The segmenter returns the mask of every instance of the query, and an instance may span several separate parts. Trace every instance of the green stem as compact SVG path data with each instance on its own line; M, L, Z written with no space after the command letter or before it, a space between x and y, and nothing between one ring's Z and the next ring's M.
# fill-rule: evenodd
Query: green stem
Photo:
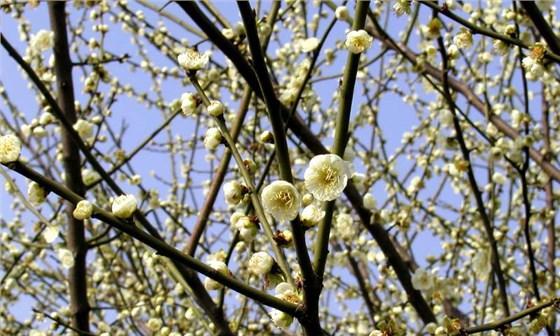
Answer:
M249 190L249 194L256 214L259 220L262 225L268 240L271 244L278 263L284 273L286 278L290 284L295 285L295 283L290 271L285 255L274 239L274 233L270 224L267 219L259 197L258 192L255 187L253 180L245 165L240 153L235 144L235 142L230 133L226 125L223 116L212 118L218 127L228 146L228 147L237 163L238 168L245 183ZM211 102L200 85L195 74L191 72L188 74L192 84L201 97L204 105L208 106Z
M356 79L361 54L356 54L349 52L344 72L336 122L335 136L333 150L338 156L343 157L348 139L349 122ZM325 217L320 226L318 232L315 247L315 253L314 266L317 276L322 279L328 254L328 245L334 210L336 201L330 201L325 206ZM359 30L364 28L370 1L358 1L356 8L355 18L353 21L353 30Z

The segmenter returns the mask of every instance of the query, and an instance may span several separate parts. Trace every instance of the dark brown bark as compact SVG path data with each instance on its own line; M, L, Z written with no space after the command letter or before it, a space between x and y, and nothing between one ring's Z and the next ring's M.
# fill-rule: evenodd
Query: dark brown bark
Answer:
M87 292L87 274L86 263L87 245L85 239L84 226L83 221L77 220L71 215L75 207L68 201L65 209L68 226L66 235L69 250L74 254L74 266L70 268L68 276L70 297L70 307L72 318L72 327L85 332L89 332L89 315L90 309ZM52 32L54 32L54 49L55 63L54 67L56 76L57 92L58 103L66 119L72 124L76 123L77 117L74 105L74 95L72 77L72 64L70 59L66 25L65 2L49 2L48 6ZM65 182L66 186L80 196L84 196L85 192L81 176L80 154L78 148L66 129L62 128L63 161L64 171L66 175Z

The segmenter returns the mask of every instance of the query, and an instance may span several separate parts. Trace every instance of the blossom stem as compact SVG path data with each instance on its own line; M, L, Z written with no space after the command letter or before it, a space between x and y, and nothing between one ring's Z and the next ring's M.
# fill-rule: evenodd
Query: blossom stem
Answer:
M223 116L213 117L214 120L221 132L237 164L238 168L245 183L249 190L249 194L256 214L259 220L262 225L268 240L271 244L278 263L284 273L286 278L290 284L294 285L295 283L291 274L285 255L274 239L274 234L271 226L267 219L259 197L250 173L248 172L240 153L235 144L235 142L225 123ZM194 72L189 72L188 75L194 87L201 97L204 105L208 106L211 102L200 85Z
M526 316L531 315L537 313L546 308L555 305L556 309L560 308L560 298L556 297L550 300L528 308L517 313L500 320L477 326L464 329L464 333L469 334L481 333L485 331L498 330Z
M222 158L214 176L203 206L202 207L197 217L197 220L193 229L187 251L189 255L194 256L196 250L215 202L219 191L222 185L230 164L232 156L231 150L226 149L223 154ZM252 90L248 87L244 93L236 117L235 122L232 127L231 134L234 141L236 141L247 112L252 94Z
M340 93L336 124L333 152L343 158L348 138L349 122L356 79L361 53L356 54L351 52L348 52ZM320 279L323 277L326 262L329 251L328 252L329 239L335 205L335 201L330 201L325 206L325 216L319 227L315 248L314 268L317 275ZM358 1L356 7L356 11L352 29L357 30L363 29L367 15L367 11L369 7L369 1Z

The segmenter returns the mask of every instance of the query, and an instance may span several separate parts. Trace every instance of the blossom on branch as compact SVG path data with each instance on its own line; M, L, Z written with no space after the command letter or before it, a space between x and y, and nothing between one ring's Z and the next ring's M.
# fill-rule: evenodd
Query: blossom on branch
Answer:
M370 48L373 41L373 39L365 30L361 29L356 31L350 31L347 35L345 43L346 48L352 53L357 54L361 53Z
M17 160L20 154L21 150L21 143L19 139L13 134L7 134L9 135L0 136L0 163L8 163L13 162Z
M284 181L276 181L263 188L261 195L262 203L265 211L273 216L279 222L291 221L297 217L301 204L301 198L298 191L291 183Z
M305 184L308 191L319 201L331 201L339 197L347 185L348 179L351 175L351 169L349 163L335 154L318 155L312 158L307 169L304 174Z

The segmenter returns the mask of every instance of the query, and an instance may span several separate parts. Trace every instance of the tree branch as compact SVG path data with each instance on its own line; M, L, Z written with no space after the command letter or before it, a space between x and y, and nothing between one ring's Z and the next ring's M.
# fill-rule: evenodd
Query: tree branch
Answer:
M92 217L101 220L116 229L125 233L155 250L158 254L169 258L177 265L187 267L192 270L200 273L232 289L241 294L258 301L264 304L297 317L301 316L301 312L298 306L270 295L252 287L233 277L222 273L194 258L183 253L157 238L140 229L131 222L122 220L117 218L111 213L95 205ZM41 185L45 190L50 191L75 205L84 198L75 193L63 185L56 182L42 175L21 162L17 161L7 164L2 164L12 170Z
M560 39L558 39L549 23L545 19L537 5L535 1L520 1L521 6L524 8L535 27L539 32L545 40L552 51L557 54L560 54Z
M535 314L546 308L554 305L558 310L560 303L560 299L556 297L549 301L533 306L501 320L496 321L486 324L478 326L468 328L464 329L464 333L469 334L473 334L483 332L485 331L498 330L526 316Z
M483 198L478 185L470 157L470 151L466 144L463 133L453 100L449 85L448 77L448 59L442 37L438 37L438 44L442 59L442 80L444 91L444 98L448 104L453 116L453 125L456 133L455 136L459 144L463 158L467 163L467 174L470 187L476 202L478 211L483 223L491 250L492 268L497 279L500 296L505 314L510 315L507 292L507 286L501 264L497 244L494 235L494 229L486 210Z
M90 310L88 296L86 258L88 249L86 241L83 221L75 219L73 215L74 206L68 201L65 211L68 224L67 239L68 248L72 252L74 259L74 265L69 269L68 280L69 284L70 306L72 317L72 327L82 332L89 332L89 314ZM56 80L59 105L65 117L70 124L75 124L77 117L74 105L74 92L72 76L72 64L69 53L69 48L66 27L66 21L65 2L48 2L48 8L51 26L54 34L54 52L55 60L54 69L56 76ZM81 164L79 150L67 130L63 128L61 132L63 151L63 164L66 178L65 183L67 187L78 195L84 198L85 192L81 174Z

